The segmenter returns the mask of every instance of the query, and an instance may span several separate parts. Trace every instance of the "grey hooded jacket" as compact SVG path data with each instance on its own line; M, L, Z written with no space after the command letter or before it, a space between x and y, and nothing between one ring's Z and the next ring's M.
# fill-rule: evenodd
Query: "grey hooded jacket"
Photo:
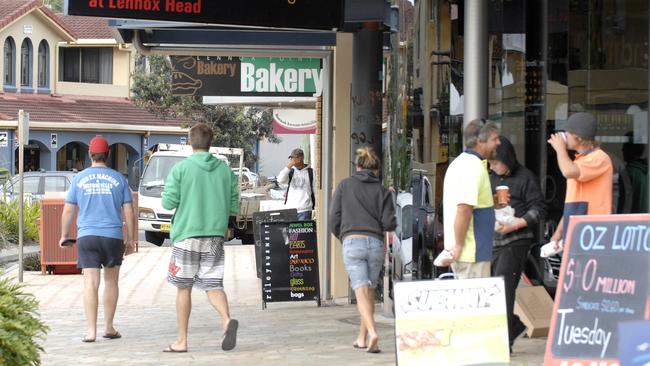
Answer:
M395 212L391 193L382 185L380 179L367 170L362 170L343 180L335 191L329 217L332 233L341 241L349 234L368 235L383 240L383 232L392 231L396 226Z

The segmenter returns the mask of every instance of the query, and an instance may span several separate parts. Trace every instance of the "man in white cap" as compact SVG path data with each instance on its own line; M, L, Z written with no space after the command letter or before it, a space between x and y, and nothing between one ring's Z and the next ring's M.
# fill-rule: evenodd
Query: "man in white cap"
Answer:
M557 242L565 236L569 218L572 215L611 214L612 208L613 165L608 155L600 148L595 140L597 128L597 122L593 114L581 112L571 115L566 124L566 133L558 133L552 134L548 142L556 151L558 164L561 172L567 180L565 202L563 215L551 240ZM573 150L577 152L575 160L571 160L568 150Z
M298 220L302 221L311 220L312 216L312 211L315 206L315 199L313 187L314 174L313 169L304 163L304 153L302 149L296 148L291 153L287 166L281 170L277 177L279 183L288 185L285 194L285 206L288 208L296 208L298 213Z

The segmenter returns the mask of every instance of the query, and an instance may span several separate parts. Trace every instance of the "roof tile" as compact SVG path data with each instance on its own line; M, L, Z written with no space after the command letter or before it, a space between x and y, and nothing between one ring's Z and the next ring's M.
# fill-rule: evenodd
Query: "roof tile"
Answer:
M144 125L175 126L181 126L185 121L177 119L164 119L156 116L144 109L137 106L131 101L125 98L106 97L64 96L4 93L0 95L0 118L7 120L17 120L18 111L21 109L30 112L30 121L67 123L75 122Z

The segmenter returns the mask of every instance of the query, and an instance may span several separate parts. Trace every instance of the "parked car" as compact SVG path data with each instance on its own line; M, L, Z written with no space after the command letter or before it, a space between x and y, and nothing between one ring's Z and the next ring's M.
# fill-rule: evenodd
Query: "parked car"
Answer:
M32 172L24 172L23 179L25 200L32 202L36 202L43 198L45 193L54 192L66 192L68 189L74 177L77 173L76 171L36 171ZM0 196L3 200L8 201L15 200L19 194L19 176L15 175L3 185L0 188Z

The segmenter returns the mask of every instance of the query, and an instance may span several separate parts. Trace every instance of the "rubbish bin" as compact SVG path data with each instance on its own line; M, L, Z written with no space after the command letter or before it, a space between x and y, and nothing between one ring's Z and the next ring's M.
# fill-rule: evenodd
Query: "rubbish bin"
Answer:
M47 194L41 201L41 211L40 218L39 239L41 259L41 270L44 275L46 272L56 274L73 273L77 274L82 272L76 268L77 260L77 246L62 248L58 245L61 234L61 217L63 212L64 202L64 194ZM135 231L137 236L138 230L138 223L137 219L138 205L138 197L137 192L132 192L133 202ZM75 213L70 233L71 237L76 237L76 213ZM126 235L126 224L124 224L124 235ZM136 252L139 248L136 244Z
M77 258L77 245L60 249L58 244L61 234L61 220L64 204L64 198L60 195L54 195L52 196L47 196L41 200L41 207L39 237L41 260L41 271L43 274L47 273L81 273L81 270L76 268ZM72 237L76 237L76 213L73 226L70 233Z

